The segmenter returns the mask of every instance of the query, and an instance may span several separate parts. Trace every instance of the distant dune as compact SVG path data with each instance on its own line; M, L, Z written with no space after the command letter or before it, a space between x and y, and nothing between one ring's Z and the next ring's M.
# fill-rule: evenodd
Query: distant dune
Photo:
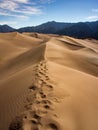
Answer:
M98 68L98 41L93 39L92 40L86 39L82 40L62 35L62 36L50 34L29 33L21 33L13 32L11 33L0 33L0 130L98 130Z

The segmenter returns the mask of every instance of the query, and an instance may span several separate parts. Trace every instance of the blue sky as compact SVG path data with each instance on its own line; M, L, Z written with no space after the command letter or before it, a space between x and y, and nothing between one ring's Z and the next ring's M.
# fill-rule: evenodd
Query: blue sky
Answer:
M90 21L94 21L98 20L98 0L0 0L0 25L5 24L7 24L13 27L18 28L20 27L38 25L45 22L50 21L67 22L71 22Z

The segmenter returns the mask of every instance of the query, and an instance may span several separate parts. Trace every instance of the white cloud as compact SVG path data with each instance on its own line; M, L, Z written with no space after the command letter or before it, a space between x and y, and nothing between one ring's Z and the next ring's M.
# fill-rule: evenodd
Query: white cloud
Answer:
M12 0L14 1L8 0L9 1L3 0L2 2L1 0L0 7L0 15L5 16L15 17L20 18L27 18L31 16L31 15L35 15L42 14L42 11L39 7L27 5L30 4L29 1L30 0ZM25 5L23 4L19 4L21 3L25 3Z
M29 3L29 0L13 0L13 1L21 3Z
M98 15L93 15L95 16L90 16L86 18L89 20L97 20L98 19Z
M9 13L5 12L0 12L0 15L3 16L9 16L19 18L24 19L29 18L27 16L19 15Z
M8 1L4 1L0 3L0 8L3 9L12 11L13 10L17 8L18 8L18 4L14 3L16 2Z
M43 9L42 11L43 6L40 5L43 4L49 4L55 1L56 0L34 0L32 3L31 0L4 0L0 0L0 15L2 16L6 16L20 18L24 19L27 18L31 17L32 15L36 15L43 14Z
M18 10L14 9L16 10L13 10L13 12L24 14L27 14L25 15L30 14L28 15L37 14L35 15L40 14L43 12L38 8L36 7L28 7L24 6L22 9Z

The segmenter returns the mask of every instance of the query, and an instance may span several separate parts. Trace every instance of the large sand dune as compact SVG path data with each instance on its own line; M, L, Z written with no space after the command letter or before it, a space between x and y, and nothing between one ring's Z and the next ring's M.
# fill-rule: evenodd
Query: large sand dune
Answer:
M82 40L69 37L65 36L54 35L50 35L34 33L24 33L22 34L16 32L10 33L0 34L0 130L98 130L98 40L87 40L89 39Z

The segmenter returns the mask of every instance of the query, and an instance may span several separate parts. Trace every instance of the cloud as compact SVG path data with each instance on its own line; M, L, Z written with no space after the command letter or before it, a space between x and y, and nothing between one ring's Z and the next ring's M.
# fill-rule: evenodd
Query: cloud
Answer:
M29 0L12 0L19 3L29 3Z
M32 16L30 15L35 15L42 14L42 9L41 8L37 6L32 6L29 2L31 1L27 0L15 0L11 1L13 0L7 0L9 1L3 0L4 1L0 0L0 15L8 16L13 17L17 17L24 18Z
M12 14L5 12L0 12L0 15L3 16L7 16L19 18L23 19L27 19L29 17L21 15Z
M43 13L44 7L45 6L47 5L45 4L49 4L57 0L0 0L0 14L1 18L3 16L7 16L3 18L8 19L9 17L14 18L12 19L18 18L23 20L28 19L35 15L38 16L36 15L41 15L45 13L44 11Z
M30 0L13 0L14 2L22 4L28 4L35 5L37 3L33 2L30 2ZM11 1L12 0L10 0L10 1Z
M39 8L35 7L27 7L25 5L22 9L18 10L16 9L12 11L14 12L24 14L30 14L30 15L34 14L38 15L36 14L41 14L42 12Z
M95 16L90 16L86 18L89 20L97 20L98 19L98 15L93 15Z
M4 1L0 3L0 9L3 9L12 11L17 8L18 8L18 4L14 3L16 2L8 1Z

